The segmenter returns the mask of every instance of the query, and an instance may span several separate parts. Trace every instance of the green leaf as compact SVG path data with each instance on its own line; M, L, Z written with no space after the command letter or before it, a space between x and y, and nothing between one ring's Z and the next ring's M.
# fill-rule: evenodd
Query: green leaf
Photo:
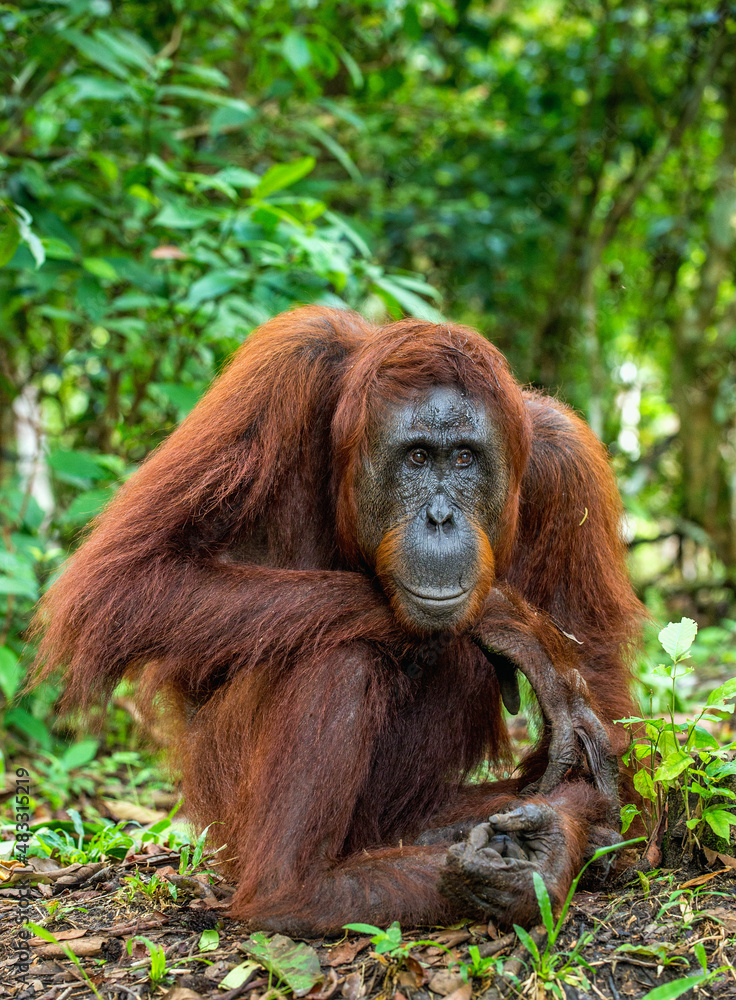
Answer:
M203 952L215 950L219 947L219 934L217 930L213 929L205 929L201 935L199 943L199 950Z
M2 206L2 210L0 213L0 268L8 263L14 255L20 242L20 232L15 218L10 210Z
M240 283L244 283L248 277L247 272L237 269L214 270L193 283L184 302L185 307L196 309L201 303L215 299L230 291Z
M706 703L708 707L712 707L716 705L720 707L736 698L736 677L732 677L711 692ZM728 709L732 711L735 706L728 704Z
M127 99L140 100L130 86L116 81L103 78L84 75L75 75L70 81L75 89L70 101L72 105L87 100L96 100L108 102L117 102Z
M6 726L12 725L27 736L39 743L43 749L47 750L51 749L51 737L45 724L31 715L25 710L19 707L13 707L6 712L5 717Z
M218 107L209 120L210 133L214 136L227 129L236 127L244 124L252 118L254 113L250 108L242 109L231 107Z
M442 314L413 291L402 286L394 280L386 276L379 276L374 279L375 285L384 292L399 305L404 312L411 316L427 320L431 322L441 322L443 318Z
M644 995L640 1000L675 1000L684 993L703 982L706 977L702 975L678 979L654 988Z
M72 247L64 240L56 238L43 238L42 243L47 258L53 260L75 260L76 254Z
M57 938L43 926L30 922L23 925L27 929L33 932L36 936L41 938L41 939L53 944L58 944Z
M80 525L85 524L100 512L108 502L113 494L113 490L109 488L102 488L88 490L76 497L65 511L61 520L64 525Z
M703 814L703 818L717 836L726 840L730 840L730 826L736 826L736 816L734 813L722 808L707 808Z
M109 46L93 39L73 29L67 29L57 33L59 37L71 43L84 57L100 66L100 67L124 80L128 80L129 72L113 55Z
M621 831L624 835L630 827L635 818L640 815L640 811L633 803L628 803L621 808Z
M96 258L88 257L83 259L82 264L84 269L98 278L108 280L116 280L118 276L114 268L108 261L101 258Z
M236 989L245 984L248 979L254 971L260 967L259 963L252 961L247 961L236 966L228 972L226 976L219 982L219 988L226 990Z
M18 658L14 652L5 645L0 648L0 689L8 702L11 700L17 691L23 675L23 671L19 663Z
M195 229L203 226L213 220L213 212L181 204L166 204L152 221L153 225L163 226L178 229Z
M260 181L260 177L251 171L238 167L227 167L217 173L215 177L231 185L236 188L242 187L250 189L255 188Z
M539 962L540 956L538 946L529 933L518 925L514 924L513 926L518 938L533 958L535 962Z
M645 799L652 800L656 798L652 777L649 771L645 769L640 769L634 775L633 782L636 789Z
M174 96L210 104L218 105L236 110L248 117L252 117L254 112L245 101L193 87L182 85L168 85L160 87L158 93L160 97Z
M179 412L181 417L190 412L196 404L204 391L204 387L191 386L175 383L152 383L149 388L161 393Z
M312 58L308 42L301 33L295 30L291 30L284 37L281 44L281 51L288 64L295 72L299 72L311 64Z
M554 921L549 893L542 877L537 871L533 871L533 881L535 893L544 925L550 937L554 934Z
M61 762L64 769L70 771L89 763L95 758L99 744L97 740L85 740L68 747L61 756Z
M10 595L24 597L34 601L38 599L38 585L36 581L22 578L14 577L0 576L0 595Z
M283 935L277 934L270 938L265 933L256 932L242 946L244 950L280 980L285 981L297 997L305 996L322 977L318 956L313 948L301 942L297 943Z
M292 185L310 173L314 168L316 161L314 157L309 156L284 164L278 164L271 167L264 174L254 192L254 198L262 199L275 192Z
M106 477L110 474L98 464L94 457L82 451L70 451L58 450L48 455L48 465L63 479L68 480L87 479L98 480Z
M94 33L94 37L107 51L111 52L122 62L142 70L146 74L150 73L153 68L153 61L152 54L143 40L132 32L120 30L108 31L97 29Z
M661 630L658 637L661 644L670 657L675 661L679 660L690 648L696 636L698 628L697 623L692 619L685 617L678 623L669 623L665 628Z
M657 767L654 774L654 781L671 781L687 769L693 764L693 759L687 754L678 751L665 759L662 764Z
M352 923L350 924L343 925L343 929L354 931L358 933L365 934L372 936L380 935L384 933L382 929L373 925L369 925L365 923Z

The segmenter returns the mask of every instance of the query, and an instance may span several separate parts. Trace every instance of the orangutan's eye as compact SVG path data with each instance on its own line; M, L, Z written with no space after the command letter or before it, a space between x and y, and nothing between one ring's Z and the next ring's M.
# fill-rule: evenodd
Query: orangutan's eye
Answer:
M428 460L428 454L422 449L415 449L410 452L409 458L411 463L416 466L425 466Z
M466 467L472 464L474 459L473 453L468 449L462 449L456 457L455 464L458 467Z

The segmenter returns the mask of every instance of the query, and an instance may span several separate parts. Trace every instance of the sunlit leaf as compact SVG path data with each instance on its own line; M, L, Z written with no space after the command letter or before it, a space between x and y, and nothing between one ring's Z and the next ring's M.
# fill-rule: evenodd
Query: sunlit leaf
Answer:
M690 648L696 636L698 628L696 621L684 616L679 623L670 623L660 631L658 638L663 647L673 660L679 660Z

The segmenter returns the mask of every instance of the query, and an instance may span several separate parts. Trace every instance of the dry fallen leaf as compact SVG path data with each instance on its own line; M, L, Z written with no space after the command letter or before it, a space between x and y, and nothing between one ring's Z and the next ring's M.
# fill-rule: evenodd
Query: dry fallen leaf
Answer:
M157 822L166 818L167 814L160 810L154 810L144 807L132 802L103 799L103 803L114 819L119 820L134 821L145 825Z
M329 957L325 964L330 967L351 963L359 952L366 948L370 943L370 938L366 937L351 941L347 940L330 949L329 953Z
M101 952L102 946L107 942L108 938L98 937L84 938L66 942L66 947L70 948L77 957L89 957L97 955ZM46 957L53 958L62 958L67 956L62 945L58 944L45 943L35 947L36 954Z
M730 868L724 868L713 872L702 875L684 882L679 885L679 889L685 889L703 885L720 875L730 872Z
M434 974L429 982L429 989L433 992L445 996L449 996L459 990L464 984L463 979L456 973L452 973L447 970L441 970Z
M408 955L405 960L406 968L413 977L415 982L414 988L421 988L427 980L427 974L424 968L414 956Z
M470 940L471 936L470 932L464 928L459 930L449 930L437 935L435 939L439 943L451 948Z
M70 930L57 932L53 934L57 941L66 941L75 940L84 937L87 933L87 928L76 928ZM30 939L30 943L35 947L37 945L41 945L45 943L43 939L34 937Z
M464 984L447 996L446 1000L471 1000L472 994L472 986L469 982Z
M364 985L361 980L361 976L358 972L354 972L347 976L342 988L342 995L348 1000L357 1000L364 995L365 991Z

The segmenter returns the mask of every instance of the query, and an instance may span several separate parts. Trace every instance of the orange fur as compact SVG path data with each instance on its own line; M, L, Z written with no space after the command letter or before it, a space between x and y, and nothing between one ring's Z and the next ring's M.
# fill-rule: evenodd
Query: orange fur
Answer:
M499 351L468 327L407 320L378 329L353 313L311 306L278 316L251 335L193 412L124 485L43 599L37 619L40 679L58 667L64 671L67 705L87 706L108 697L122 676L136 672L143 703L169 691L180 716L172 755L182 765L189 813L227 847L239 886L233 911L264 925L319 931L338 927L348 919L413 922L448 916L436 886L442 851L400 845L466 800L468 775L485 759L503 760L509 752L495 673L467 635L454 635L433 651L407 629L356 546L355 477L382 409L421 389L440 384L460 385L486 406L498 429L509 477L509 494L497 538L478 535L484 569L471 614L476 617L493 580L513 596L503 628L543 644L558 669L579 668L606 725L631 710L626 656L641 613L626 576L615 485L600 445L572 412L546 397L521 392ZM518 780L489 788L478 818L519 790ZM574 838L577 852L599 806L591 789ZM385 581L396 543L389 536L376 568ZM571 791L558 808L574 814L583 800ZM543 747L526 771L543 770ZM558 630L573 632L583 645L575 648ZM403 668L418 663L421 677Z

